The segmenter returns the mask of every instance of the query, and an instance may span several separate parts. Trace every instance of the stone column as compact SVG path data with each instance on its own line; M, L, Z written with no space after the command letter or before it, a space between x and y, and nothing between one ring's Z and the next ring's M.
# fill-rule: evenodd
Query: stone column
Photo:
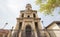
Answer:
M37 37L37 33L35 29L34 31L35 35L35 37Z
M38 26L39 32L41 37L43 37L43 31L41 21L38 22Z
M34 21L32 27L32 28L34 32L35 36L36 37L37 37L37 30L36 32Z
M24 27L24 23L23 21L22 26L19 33L19 37L23 37L21 36L23 31L24 31L25 25Z
M22 31L19 32L19 37L21 37L21 35Z

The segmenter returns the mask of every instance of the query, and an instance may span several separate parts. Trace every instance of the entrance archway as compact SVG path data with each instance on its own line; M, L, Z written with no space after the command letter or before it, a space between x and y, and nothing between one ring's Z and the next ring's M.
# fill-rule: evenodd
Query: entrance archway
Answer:
M31 37L31 34L32 30L30 25L27 25L25 29L26 37Z

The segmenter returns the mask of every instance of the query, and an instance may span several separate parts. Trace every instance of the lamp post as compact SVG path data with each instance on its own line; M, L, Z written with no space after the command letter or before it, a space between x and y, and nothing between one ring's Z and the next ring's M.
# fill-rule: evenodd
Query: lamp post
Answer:
M1 28L4 29L8 24L9 23L4 23L6 24Z

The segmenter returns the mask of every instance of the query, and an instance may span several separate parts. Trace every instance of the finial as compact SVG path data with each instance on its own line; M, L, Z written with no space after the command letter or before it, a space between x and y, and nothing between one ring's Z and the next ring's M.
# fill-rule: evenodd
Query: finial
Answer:
M26 6L27 10L31 10L32 9L31 4L27 4Z
M30 7L28 8L32 8L31 5L32 4L27 4L26 7L26 8Z

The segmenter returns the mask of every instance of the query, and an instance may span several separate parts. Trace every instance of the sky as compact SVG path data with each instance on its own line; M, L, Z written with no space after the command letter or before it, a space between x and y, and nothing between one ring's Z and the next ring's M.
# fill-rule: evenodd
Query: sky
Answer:
M42 25L45 26L47 26L54 21L60 21L60 15L58 13L60 9L59 7L54 9L56 10L54 12L53 10L53 15L55 16L47 15L45 16L44 14L40 13L38 10L39 8L38 4L37 6L35 2L37 0L0 0L0 29L3 28L6 22L9 24L7 25L6 25L5 29L11 29L13 25L15 28L15 26L17 22L16 23L16 18L19 17L20 13L20 10L25 10L25 8L26 4L30 3L32 5L32 9L35 10L37 10L38 12L38 14L37 12L39 19L40 17L42 22L43 21Z

